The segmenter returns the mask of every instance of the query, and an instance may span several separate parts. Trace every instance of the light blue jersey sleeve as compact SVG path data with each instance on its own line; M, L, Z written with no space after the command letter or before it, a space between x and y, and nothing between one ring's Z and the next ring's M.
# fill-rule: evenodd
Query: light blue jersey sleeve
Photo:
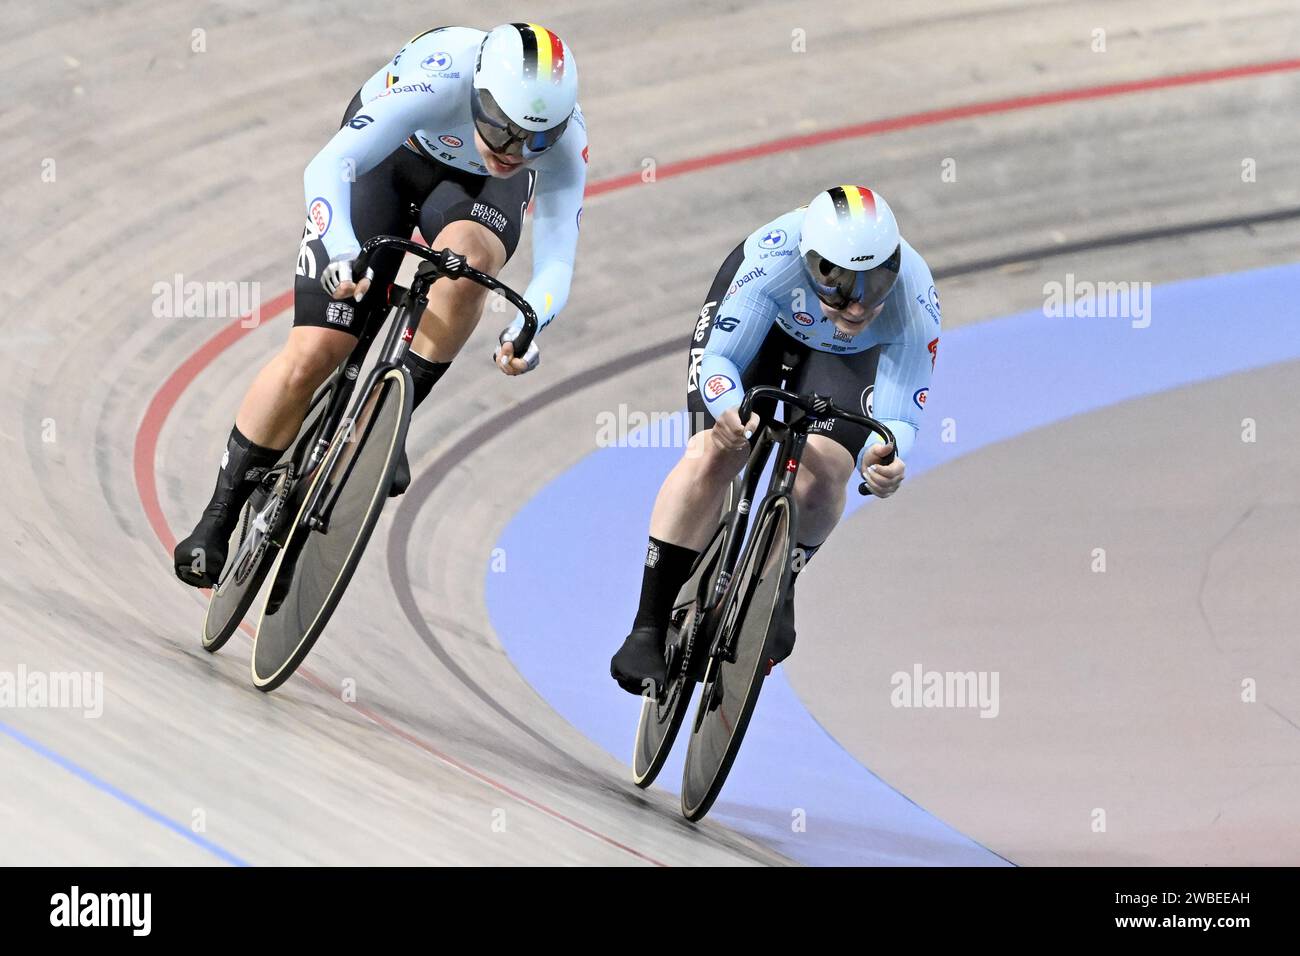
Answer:
M438 125L438 115L444 108L437 97L434 86L428 83L413 83L394 86L363 105L348 123L344 124L308 165L303 176L308 214L332 260L359 253L360 245L352 228L351 205L351 184L360 176L371 169L400 146L414 132L423 126Z
M937 293L930 270L922 258L908 247L910 255L905 257L897 288L890 296L898 302L898 308L891 318L898 328L881 347L873 394L873 415L893 431L897 439L897 455L906 461L914 444L928 396L941 328L941 318ZM867 448L884 442L881 436L873 434L859 454L857 463L860 470Z
M537 177L532 238L533 270L531 281L523 294L538 316L540 331L563 309L568 297L573 274L586 179L588 141L584 120L576 107L569 123L556 145L536 161ZM517 331L523 322L518 318L512 328Z

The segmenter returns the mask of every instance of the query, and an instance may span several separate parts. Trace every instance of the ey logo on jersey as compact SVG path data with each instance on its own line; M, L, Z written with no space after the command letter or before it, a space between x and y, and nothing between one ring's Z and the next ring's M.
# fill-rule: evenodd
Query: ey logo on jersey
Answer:
M760 238L758 243L761 248L766 249L776 249L781 247L786 243L787 235L785 231L780 229L773 229Z

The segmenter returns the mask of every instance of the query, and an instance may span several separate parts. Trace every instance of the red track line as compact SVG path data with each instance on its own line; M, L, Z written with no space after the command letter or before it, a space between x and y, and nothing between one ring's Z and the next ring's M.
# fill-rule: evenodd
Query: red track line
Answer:
M1287 59L1220 69L1042 93L914 113L792 137L788 137L657 166L655 181L719 166L850 139L938 124L960 119L1012 112L1061 103L1099 99L1132 93L1200 84L1251 76L1300 70L1300 59ZM589 185L585 195L592 196L642 184L642 173L636 172L606 179Z
M657 167L655 181L765 156L850 139L942 123L957 119L1011 112L1048 105L1206 83L1251 76L1300 70L1300 59L1287 59L1199 72L1063 90L914 113L718 152ZM164 516L158 494L155 470L157 448L162 428L181 395L206 367L250 330L242 316L207 341L172 373L150 400L137 432L133 457L134 475L141 504L152 530L167 552L174 550L175 540ZM378 726L416 746L445 763L522 802L601 841L656 865L666 865L565 815L452 758L378 714L358 704L349 705ZM589 183L585 195L591 197L644 183L638 172ZM262 322L270 321L289 309L294 296L291 290L276 297L261 310ZM305 666L298 671L308 682L334 697L333 689Z

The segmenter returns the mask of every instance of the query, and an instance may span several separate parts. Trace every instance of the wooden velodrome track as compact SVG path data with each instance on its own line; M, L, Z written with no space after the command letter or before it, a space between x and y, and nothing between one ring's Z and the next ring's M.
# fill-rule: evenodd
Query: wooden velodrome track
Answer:
M268 698L250 687L244 639L212 659L197 644L202 598L170 577L168 550L204 501L233 411L252 374L289 331L277 307L289 288L302 218L301 172L362 80L430 20L409 5L142 3L28 4L9 13L0 51L9 104L0 115L4 252L3 515L8 540L0 583L0 670L103 672L105 708L97 720L59 709L0 709L0 863L783 863L785 858L715 823L685 826L668 794L635 791L624 768L557 715L514 670L488 624L482 577L489 550L519 502L595 447L594 410L679 408L684 357L678 348L557 398L544 416L505 426L453 461L447 455L499 414L605 363L684 337L720 259L747 231L835 182L866 181L892 200L906 235L938 271L999 258L941 283L946 330L1042 305L1043 283L1067 271L1164 282L1293 261L1300 194L1297 63L1256 73L1236 70L1296 56L1300 16L1286 0L1147 2L682 3L535 3L525 13L564 36L581 63L593 179L570 308L543 337L541 370L507 381L485 359L503 318L492 312L412 428L416 486L384 519L343 606L299 677ZM814 715L856 756L918 803L1016 863L1300 863L1296 804L1300 743L1294 627L1298 453L1294 441L1239 484L1271 501L1263 559L1244 543L1257 612L1229 648L1194 640L1137 593L1121 597L1133 618L1102 632L1057 617L1082 602L1086 578L1059 574L1047 585L1068 599L1020 607L996 645L1018 660L1036 706L996 722L893 720L846 682L863 639L839 635L816 598L852 589L847 558L861 521L825 549L800 596L801 649L788 671ZM1140 473L1142 501L1180 502L1199 481L1225 493L1195 500L1207 528L1216 530L1243 504L1213 437L1183 429L1177 470L1161 467L1166 433L1137 411L1121 420L1046 430L908 487L880 520L926 538L949 604L960 608L974 588L1015 601L1023 568L1012 562L964 576L980 539L952 532L957 499L1045 548L1055 532L1009 504L1007 494L1082 496L1102 509ZM158 317L154 285L183 280L259 283L264 325L236 334L230 317ZM1181 671L1236 674L1223 657L1237 651L1272 700L1246 717L1189 695ZM1300 430L1294 362L1237 384L1283 435ZM983 103L1004 105L869 135L789 143L869 121ZM1102 672L1107 691L1069 699L1084 728L1050 721L1061 680ZM523 15L517 4L446 5L436 18L483 27ZM947 632L882 621L871 646L886 654ZM672 164L765 142L764 155L672 172ZM1112 667L1138 641L1176 666ZM1089 832L1088 808L1122 807L1106 840ZM1191 392L1199 408L1234 392L1222 381ZM1016 98L1084 88L1094 93L1033 106ZM1119 462L1104 458L1113 427L1130 436ZM1168 227L1170 235L1115 245L1107 237ZM1043 474L1034 463L1074 456L1084 467ZM1173 87L1145 81L1190 73L1202 79ZM1155 422L1182 421L1178 394ZM526 248L505 278L527 281ZM1257 181L1242 184L1242 159L1257 161ZM791 50L792 31L806 31L806 53ZM1185 568L1145 586L1175 587ZM640 183L647 159L665 174ZM1050 637L1061 654L1029 652Z

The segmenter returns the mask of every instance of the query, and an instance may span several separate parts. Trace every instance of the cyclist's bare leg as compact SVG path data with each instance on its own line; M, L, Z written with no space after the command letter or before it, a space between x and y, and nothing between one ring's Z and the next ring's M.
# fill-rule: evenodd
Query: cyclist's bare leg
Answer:
M430 290L428 306L412 344L413 351L434 363L449 363L454 359L477 326L488 291L467 278L451 281L445 280L435 283ZM434 249L448 248L465 257L470 266L490 275L496 275L506 262L506 250L500 239L487 228L476 222L460 220L450 223L440 231L431 244Z
M242 434L260 445L277 449L287 448L296 436L305 416L312 395L351 351L357 340L354 336L339 330L300 325L292 329L285 345L260 371L247 392L236 416L236 425Z
M652 513L649 542L638 609L631 631L611 661L611 674L622 688L632 693L642 693L648 682L658 688L666 678L662 646L673 601L687 578L696 555L706 546L716 527L728 485L744 465L749 452L748 445L736 451L725 451L716 445L710 428L693 435L684 454L661 485Z
M351 350L356 339L341 331L309 327L292 328L287 344L260 371L245 396L221 462L215 488L194 531L178 542L173 555L178 578L191 586L205 587L215 584L226 560L229 539L243 506L266 473L295 438L314 391Z
M737 451L722 451L713 442L711 429L705 429L692 437L684 454L664 481L656 499L650 523L650 536L697 552L705 547L715 529L728 484L744 466L749 452L748 448Z
M802 457L794 488L794 495L797 507L799 543L810 546L820 545L826 540L842 516L846 499L846 489L855 465L854 459L842 445L823 435L810 435Z

